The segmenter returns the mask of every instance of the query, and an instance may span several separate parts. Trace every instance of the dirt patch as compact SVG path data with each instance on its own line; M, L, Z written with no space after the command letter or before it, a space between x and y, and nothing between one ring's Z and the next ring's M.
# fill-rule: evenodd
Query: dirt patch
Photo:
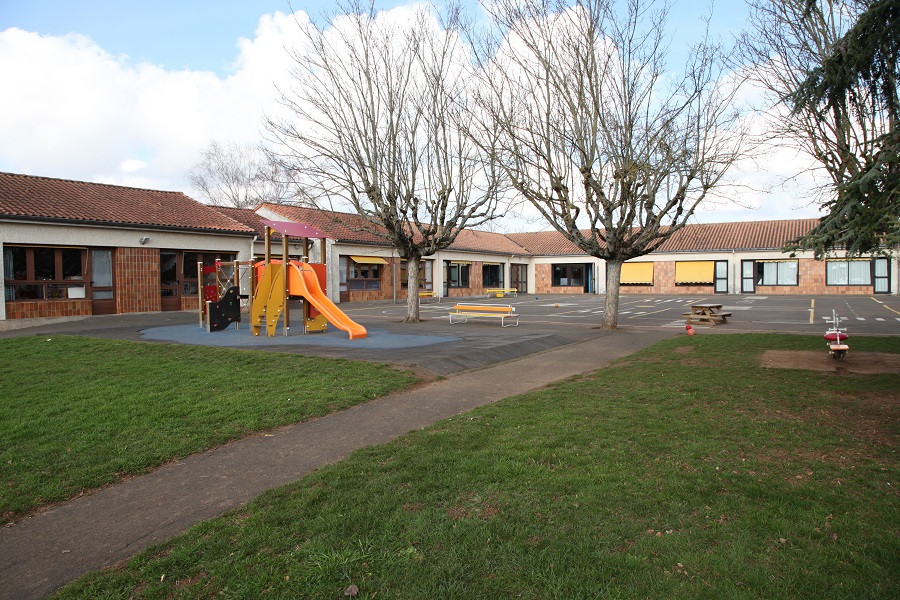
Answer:
M872 352L850 352L842 359L833 359L826 350L818 351L796 351L766 350L760 360L760 366L768 368L793 369L801 369L842 374L857 374L866 375L888 373L900 373L900 354Z

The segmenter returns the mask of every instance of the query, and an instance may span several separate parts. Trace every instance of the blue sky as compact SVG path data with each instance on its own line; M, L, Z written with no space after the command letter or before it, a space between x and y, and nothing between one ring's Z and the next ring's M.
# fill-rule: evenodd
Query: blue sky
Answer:
M334 8L334 3L320 0L155 0L0 0L0 79L7 83L0 90L0 171L190 192L186 175L211 140L258 141L263 117L275 105L274 83L289 67L283 47L293 31L292 10L317 15ZM746 202L761 207L757 211L719 210L700 218L713 221L814 216L812 210L789 210L800 203L796 199L763 197L757 194ZM674 51L686 37L697 38L701 30L699 15L708 10L709 0L677 0L670 19ZM740 31L747 16L743 0L719 0L713 12L713 32L728 40ZM772 169L784 169L793 159L780 154ZM388 9L406 2L383 0L377 6ZM758 171L749 175L756 185L764 178Z
M42 34L59 36L74 32L86 35L112 55L126 55L134 62L146 61L170 69L210 70L225 76L229 71L237 53L237 39L253 37L260 15L277 11L288 14L296 10L301 10L316 16L333 8L335 2L320 0L250 0L0 0L0 31L15 27ZM716 31L726 37L742 28L747 10L742 0L720 0L713 13L713 25ZM671 16L673 30L694 33L698 25L697 15L708 11L709 0L679 0ZM390 8L404 3L397 1L382 1L375 4L381 8Z

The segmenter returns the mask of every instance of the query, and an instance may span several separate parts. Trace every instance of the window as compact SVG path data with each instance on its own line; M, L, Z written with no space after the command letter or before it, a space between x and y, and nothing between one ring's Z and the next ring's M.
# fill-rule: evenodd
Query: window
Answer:
M447 276L446 280L449 287L454 288L466 288L470 287L470 263L466 262L448 262L446 264Z
M553 278L552 285L560 287L572 286L573 287L584 287L584 265L578 264L576 265L553 265Z
M351 257L348 267L348 277L347 282L349 290L355 291L370 290L381 290L381 264L378 262L356 262L361 257ZM386 262L381 259L381 263Z
M38 300L76 298L84 298L85 249L75 248L31 247L6 246L4 250L4 265L5 299L9 301L20 300Z
M498 263L483 263L482 270L482 283L483 287L503 287L503 265Z
M620 285L653 285L654 279L654 262L645 262L629 263L627 262L622 264L622 268L620 278Z
M418 280L420 290L433 290L432 264L432 260L424 260L419 263ZM402 288L407 290L408 286L407 261L403 260L400 266L400 279Z
M713 284L715 280L715 261L679 261L675 263L675 285L708 284Z
M863 260L826 260L826 285L862 285L867 286L872 284L872 261L865 259Z
M226 253L194 252L190 251L183 254L182 275L181 279L183 288L182 294L186 296L193 296L198 295L200 284L198 272L198 263L202 263L202 266L207 267L214 266L217 261L227 263L235 261L235 254L231 253ZM224 279L230 279L233 273L233 266L222 266L223 271L222 275ZM216 285L216 277L209 277L212 285Z
M756 261L757 269L756 284L768 286L781 286L798 285L798 260L792 260L790 261Z

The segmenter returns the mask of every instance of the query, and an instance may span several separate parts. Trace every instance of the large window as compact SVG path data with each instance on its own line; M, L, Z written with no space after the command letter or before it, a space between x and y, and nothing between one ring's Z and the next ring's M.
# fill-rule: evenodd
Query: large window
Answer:
M349 262L347 283L349 290L354 291L377 290L381 290L381 266L387 263L383 259L375 257L369 258L365 257L353 256Z
M622 264L620 276L620 285L647 285L652 286L654 282L654 262L637 262L635 263L627 262Z
M826 285L840 286L853 285L857 285L868 286L872 284L872 261L865 259L859 260L826 260Z
M553 265L553 278L552 285L558 287L564 287L568 286L577 287L584 287L584 276L585 270L583 264L564 264L562 265Z
M798 260L788 260L782 261L774 260L772 261L756 261L757 268L756 285L771 286L794 286L798 285Z
M484 288L499 287L503 287L503 265L499 263L483 263L482 270L482 284Z
M418 280L419 290L433 290L433 260L424 260L419 263ZM400 275L401 285L403 289L408 289L407 261L403 260L400 266Z
M202 262L202 266L207 267L214 266L217 260L223 263L233 263L235 259L235 254L231 253L189 252L184 252L183 257L182 275L181 280L183 288L182 294L186 296L198 295L200 286L198 270L198 264ZM230 279L232 275L233 266L222 266L223 271L222 274L225 279ZM210 277L211 283L215 286L215 277Z
M5 299L9 301L20 300L81 298L85 296L84 278L86 251L82 248L69 248L6 246L4 250L4 269Z
M446 281L448 286L452 288L466 288L470 287L470 264L467 262L446 262L446 268L447 274Z

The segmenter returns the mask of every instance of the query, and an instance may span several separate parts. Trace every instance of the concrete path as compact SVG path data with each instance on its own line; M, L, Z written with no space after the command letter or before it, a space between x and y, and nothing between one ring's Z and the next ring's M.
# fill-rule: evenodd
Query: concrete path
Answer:
M0 530L0 600L41 598L85 573L117 563L150 546L166 540L203 521L244 504L262 492L293 481L360 448L383 443L444 418L569 377L603 367L615 360L675 334L671 331L623 330L484 368L466 371L408 392L396 394L309 422L281 428L270 434L255 436L165 466L153 472L59 505Z

